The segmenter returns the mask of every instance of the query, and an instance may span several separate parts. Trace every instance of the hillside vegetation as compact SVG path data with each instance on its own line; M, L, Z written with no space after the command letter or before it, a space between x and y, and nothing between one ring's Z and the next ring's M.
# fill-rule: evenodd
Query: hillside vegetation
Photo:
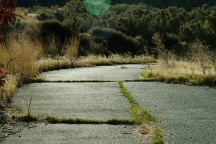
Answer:
M86 5L80 0L69 1L64 7L53 7L49 8L43 7L38 7L27 9L25 9L26 13L32 13L36 15L37 23L38 28L25 31L27 34L43 40L46 45L48 44L47 35L52 35L52 39L58 39L57 49L62 52L64 51L64 47L59 47L66 43L67 39L78 38L82 41L80 44L80 55L86 55L86 51L95 54L103 54L108 55L111 53L129 53L134 55L141 54L147 54L158 55L152 38L155 33L161 33L165 47L165 48L178 56L185 56L190 52L191 44L195 41L200 41L205 43L210 51L214 51L216 46L216 6L209 6L205 5L188 11L183 8L173 7L168 7L163 9L149 6L144 4L119 4L111 6L109 10L102 15L94 14L94 6L92 6L93 11L89 12L86 8ZM18 32L26 27L27 23L20 21L13 28ZM101 6L99 4L96 8Z
M183 7L189 9L196 7L198 7L204 4L213 5L215 5L216 3L216 1L210 0L195 0L197 1L191 0L111 0L112 4L120 4L124 3L131 4L135 4L142 3L158 7L165 8L163 7L174 6ZM57 5L61 6L65 4L65 3L69 1L70 0L17 0L17 5L19 6L30 7L38 5L43 6L48 6ZM75 1L77 0L72 0Z

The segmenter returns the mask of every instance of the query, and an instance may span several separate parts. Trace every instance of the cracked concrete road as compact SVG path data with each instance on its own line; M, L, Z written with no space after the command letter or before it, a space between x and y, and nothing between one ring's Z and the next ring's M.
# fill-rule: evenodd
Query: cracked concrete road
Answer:
M162 83L152 82L136 82L134 83L125 83L125 85L132 93L139 103L147 110L154 115L159 122L162 128L164 129L166 137L168 143L173 144L211 144L216 143L216 89L212 88L204 87L196 87L181 85L175 85Z
M146 65L140 64L137 64L133 65L126 65L106 66L100 66L94 67L80 68L60 70L52 71L43 73L42 75L46 80L53 81L73 81L92 80L115 81L128 80L132 80L139 79L140 74L142 70L142 69L146 67Z
M15 106L23 112L27 112L30 99L32 98L31 110L31 114L42 116L50 116L60 118L68 118L73 119L80 118L86 120L96 120L103 121L115 119L122 120L133 120L129 111L130 105L120 92L118 82L101 83L91 82L61 83L53 82L51 83L35 83L26 85L19 89L17 91L12 100ZM77 125L57 124L53 125L37 124L33 124L33 128L24 128L21 133L9 136L3 143L4 144L50 144L142 144L145 140L135 132L137 131L132 126L124 125L91 125L83 124ZM103 66L91 68L80 68L48 72L42 74L48 81L71 81L76 80L80 81L85 80L104 80L113 81L138 79L140 73L145 66L146 65L123 65L119 66Z
M34 115L49 116L63 118L76 118L96 120L126 119L131 119L129 111L130 106L126 99L120 94L118 87L118 83L114 83L109 83L39 83L26 85L17 91L14 97L13 101L17 108L21 109L22 111L27 112L28 104L32 97L31 112Z
M154 115L165 133L166 142L172 144L212 144L216 143L216 89L205 87L194 87L182 85L176 85L153 82L128 82L123 84L134 96L141 106ZM13 100L14 104L24 112L26 111L30 98L33 98L31 109L33 114L40 115L48 115L65 118L78 118L99 120L120 119L131 119L129 111L129 104L119 92L118 86L117 82L96 83L92 82L78 82L74 83L70 82L64 83L51 82L49 83L37 83L26 85L17 91ZM131 144L141 144L146 141L136 133L134 127L123 125L73 125L59 124L53 125L37 124L33 124L34 127L30 129L25 128L22 132L8 137L2 144L36 144L40 143L53 144L57 143L68 144ZM145 66L143 65L124 65L120 66L106 66L90 68L82 68L54 71L42 74L48 81L59 81L106 80L110 81L127 80L131 80L138 79L140 73Z
M29 128L25 128L22 132L15 135L10 136L2 143L5 144L142 144L142 138L141 138L132 131L133 127L129 126L125 126L119 125L121 126L105 125L68 125L60 124L54 125L36 124L33 128L27 129Z

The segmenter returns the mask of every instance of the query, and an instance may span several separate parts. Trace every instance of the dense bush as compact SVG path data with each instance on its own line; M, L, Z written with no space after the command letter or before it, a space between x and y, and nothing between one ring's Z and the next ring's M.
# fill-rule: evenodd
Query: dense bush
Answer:
M78 55L81 56L94 55L98 55L98 54L102 55L105 54L104 47L100 44L96 42L94 36L88 33L83 33L79 35L80 45Z
M42 23L41 23L39 27L40 27L40 32L39 32L41 40L43 41L44 48L46 53L49 54L56 54L54 53L60 54L60 55L64 53L64 46L67 41L68 40L72 37L74 36L73 33L73 31L67 26L59 22L55 21L46 21ZM55 52L54 50L55 48Z
M117 31L113 29L103 28L95 28L91 30L91 34L95 37L96 42L103 46L105 49L105 53L108 54L124 54L126 53L134 55L139 54L141 54L142 50L142 44L137 40L133 38L127 36L121 32Z
M91 54L98 55L104 55L108 56L112 54L125 54L138 55L143 53L144 51L142 43L143 42L142 37L138 36L139 37L133 38L129 37L122 33L118 31L112 29L102 28L94 28L89 32L91 33L83 33L79 35L80 42L79 55L83 56Z

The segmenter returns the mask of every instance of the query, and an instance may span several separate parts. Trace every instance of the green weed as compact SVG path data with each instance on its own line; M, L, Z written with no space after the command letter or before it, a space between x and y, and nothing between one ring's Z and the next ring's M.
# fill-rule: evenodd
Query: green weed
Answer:
M142 124L143 122L150 121L154 121L155 119L151 114L144 110L134 98L130 92L124 87L123 82L119 82L119 87L121 92L126 99L127 99L131 106L130 110L136 123L138 124Z

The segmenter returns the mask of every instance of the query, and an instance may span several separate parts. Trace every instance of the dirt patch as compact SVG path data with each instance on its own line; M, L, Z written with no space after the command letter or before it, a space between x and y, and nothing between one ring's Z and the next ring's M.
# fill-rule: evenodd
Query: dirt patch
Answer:
M28 126L27 124L17 120L17 118L13 115L17 113L17 110L12 105L8 104L4 109L0 110L0 141L1 143L4 139L10 135L13 135L18 133L22 131L22 129Z

